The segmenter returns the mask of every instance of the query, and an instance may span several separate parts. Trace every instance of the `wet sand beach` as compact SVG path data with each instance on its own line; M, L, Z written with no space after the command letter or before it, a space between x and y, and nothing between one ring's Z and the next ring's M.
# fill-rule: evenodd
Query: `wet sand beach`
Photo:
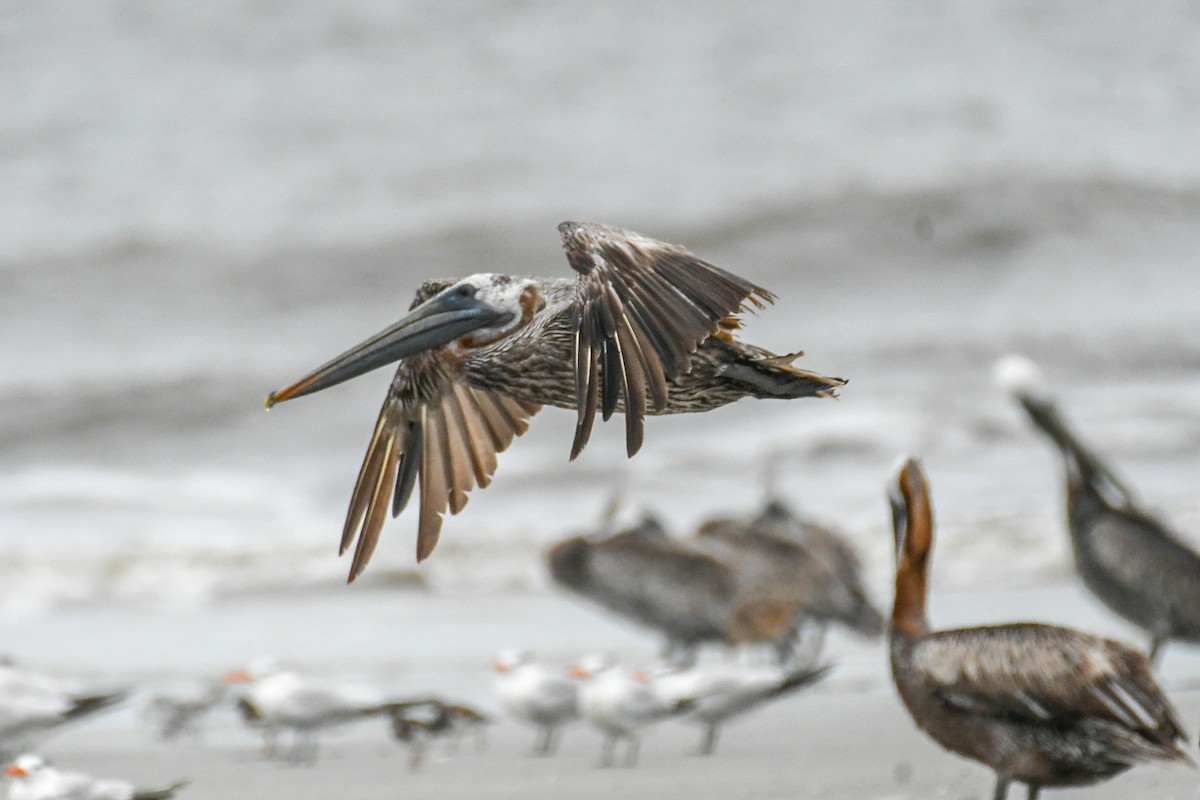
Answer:
M488 662L496 650L517 643L536 649L548 663L565 665L587 652L610 651L632 666L652 660L658 643L564 597L549 593L447 595L432 592L349 591L323 597L249 598L219 604L201 613L123 608L66 609L40 622L3 622L0 636L34 665L118 681L131 660L141 663L141 681L220 673L245 652L295 658L313 673L375 682L404 697L435 692L472 703L498 718L481 753L467 740L452 757L438 744L420 772L409 772L406 753L391 740L382 720L369 720L322 739L320 759L314 767L290 766L258 757L259 741L227 710L212 716L202 744L163 745L153 740L128 708L80 725L50 740L41 751L66 768L133 778L146 785L189 777L194 783L182 797L238 799L263 797L384 799L403 795L454 798L611 798L616 791L635 797L904 799L990 797L992 778L987 770L942 752L914 729L888 682L884 645L837 634L830 636L824 656L838 666L824 683L728 726L714 757L695 757L701 731L682 722L667 722L646 733L638 767L598 769L600 735L580 723L566 730L556 758L529 758L535 734L502 717L492 694ZM1030 590L935 593L931 613L940 626L1020 618L1063 622L1137 643L1136 635L1110 617L1076 586L1066 585ZM1139 768L1096 788L1052 793L1062 798L1196 798L1200 770L1151 766ZM1167 654L1163 682L1192 733L1200 720L1200 650L1180 646ZM68 661L55 656L69 650L78 656ZM301 658L320 649L321 661Z

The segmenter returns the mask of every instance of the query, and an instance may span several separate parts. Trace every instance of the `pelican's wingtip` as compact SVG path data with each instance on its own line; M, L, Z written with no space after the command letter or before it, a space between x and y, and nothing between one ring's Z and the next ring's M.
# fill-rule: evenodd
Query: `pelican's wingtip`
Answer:
M993 368L993 379L998 386L1018 398L1047 399L1050 393L1042 371L1032 359L1019 354L1009 354L997 360Z

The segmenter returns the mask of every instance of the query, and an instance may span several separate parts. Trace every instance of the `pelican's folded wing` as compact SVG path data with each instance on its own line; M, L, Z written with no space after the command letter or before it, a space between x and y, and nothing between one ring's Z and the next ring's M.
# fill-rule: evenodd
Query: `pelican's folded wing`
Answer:
M913 664L935 688L936 693L946 704L971 713L1054 724L1090 718L1114 723L1167 746L1183 734L1177 715L1155 682L1143 657L1123 645L1068 629L1036 624L1009 625L946 631L918 642Z
M539 405L517 401L499 392L470 387L449 378L442 383L435 402L407 402L395 388L406 383L399 371L383 405L355 486L345 522L339 552L343 554L358 539L348 580L353 581L364 569L376 547L390 503L394 517L406 506L417 483L421 484L417 548L418 562L429 556L437 544L444 512L457 513L466 505L468 492L475 486L487 487L497 466L497 454L506 449L515 437L527 431L529 418L540 410Z
M681 246L666 244L628 231L591 223L563 222L559 227L569 264L580 274L576 295L575 374L578 419L571 457L575 458L588 442L597 408L607 421L623 400L628 455L633 456L641 446L648 395L658 411L667 405L667 381L688 371L692 352L748 301L758 308L775 299L768 291L700 259Z

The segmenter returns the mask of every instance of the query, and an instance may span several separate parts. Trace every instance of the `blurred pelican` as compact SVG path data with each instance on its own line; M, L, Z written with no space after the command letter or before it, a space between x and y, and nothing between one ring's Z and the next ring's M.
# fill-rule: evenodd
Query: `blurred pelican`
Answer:
M666 639L665 658L678 665L692 664L697 646L710 641L731 645L775 641L788 633L801 601L791 587L776 587L742 581L733 567L708 553L700 552L668 536L654 519L599 540L580 535L557 543L546 554L548 565L553 581L622 617L663 634Z
M1150 634L1150 660L1155 663L1169 640L1200 643L1200 556L1155 516L1140 508L1134 493L1102 460L1081 442L1065 422L1036 365L1021 356L1010 356L996 364L997 379L1024 408L1031 421L1061 453L1065 470L1068 526L1076 568L1086 586L1111 610Z

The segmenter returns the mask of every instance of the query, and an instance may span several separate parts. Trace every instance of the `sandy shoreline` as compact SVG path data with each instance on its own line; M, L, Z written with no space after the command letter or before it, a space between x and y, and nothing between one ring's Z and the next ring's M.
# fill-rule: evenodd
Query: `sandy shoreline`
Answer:
M402 752L387 741L381 723L367 723L324 743L321 761L312 769L266 763L255 758L253 739L226 727L205 747L150 745L144 735L131 732L95 741L81 730L62 737L46 750L62 765L99 774L129 776L148 786L188 776L193 781L182 798L355 798L371 800L404 796L455 798L610 798L621 792L633 797L796 798L990 798L991 777L984 769L943 753L916 732L891 694L873 692L866 694L816 694L797 698L728 730L715 757L694 757L699 732L681 723L667 723L646 736L640 765L631 769L598 769L599 736L581 726L567 731L560 754L552 759L529 758L530 732L503 721L490 731L487 749L480 754L467 745L453 758L439 752L417 773L410 772ZM1177 767L1142 767L1099 787L1052 793L1061 798L1196 798L1200 780L1197 770ZM1183 714L1190 722L1200 718L1200 690L1174 694Z
M646 734L640 764L634 769L598 769L600 737L582 724L567 731L557 758L529 759L533 733L503 719L491 728L487 750L476 753L468 743L452 758L438 749L415 775L380 720L368 721L323 740L320 763L308 769L259 760L256 740L226 711L211 720L203 745L163 746L140 728L131 707L74 728L47 742L40 751L65 768L130 779L148 787L188 777L192 782L181 798L289 798L393 798L403 795L454 798L612 798L616 792L634 797L954 799L990 797L992 782L987 770L942 752L913 728L888 683L883 645L834 634L827 643L826 658L838 666L825 683L728 727L713 758L695 757L700 730L680 722L666 723ZM619 625L581 605L552 594L453 595L346 591L311 597L257 597L183 613L117 606L61 610L36 619L0 619L0 642L29 665L119 682L206 675L264 653L291 658L319 673L374 681L404 695L434 691L496 711L486 660L502 646L534 647L555 664L593 650L617 652L627 664L652 659L655 640ZM1032 590L935 593L932 617L944 626L1022 618L1047 619L1139 642L1074 584ZM1097 788L1056 792L1051 798L1196 798L1200 790L1200 770L1144 766ZM1168 652L1162 679L1192 735L1200 723L1200 650L1178 646Z

